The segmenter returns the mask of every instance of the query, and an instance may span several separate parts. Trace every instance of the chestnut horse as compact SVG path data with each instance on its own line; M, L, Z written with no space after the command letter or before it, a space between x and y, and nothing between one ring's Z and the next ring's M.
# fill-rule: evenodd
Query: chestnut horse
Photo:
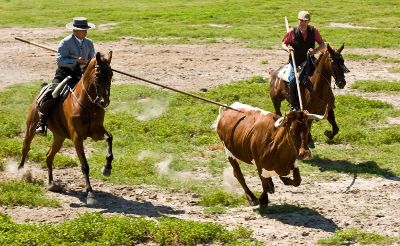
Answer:
M104 129L103 123L105 114L104 108L108 106L110 102L110 86L113 73L110 64L112 56L111 50L107 56L98 52L95 57L90 60L81 79L63 102L57 102L52 108L49 114L48 124L49 128L53 134L53 140L52 145L48 151L46 157L46 162L48 170L48 190L53 191L58 189L53 180L52 166L55 155L61 148L64 141L67 138L71 139L74 145L75 149L80 161L82 171L85 177L87 197L87 204L94 203L94 196L89 177L89 168L84 150L83 142L88 136L95 140L105 140L108 145L108 153L106 157L106 163L103 169L103 175L108 176L111 174L113 156L112 149L112 134ZM27 126L22 149L22 159L18 168L22 168L30 148L31 143L35 135L35 129L39 119L36 99L30 106L27 118Z
M345 74L349 71L344 64L344 60L341 54L344 47L344 44L337 50L334 49L328 44L326 49L317 61L316 68L311 80L313 87L313 92L311 93L302 86L300 85L303 105L303 109L313 114L317 114L322 115L327 108L328 112L327 120L332 126L332 131L325 131L325 135L330 139L333 139L338 132L339 128L336 123L334 112L334 107L335 98L331 86L331 78L334 77L336 86L341 89L346 85ZM269 72L271 76L270 83L270 96L274 105L275 113L281 115L280 106L281 108L281 102L286 99L290 103L288 83L277 77L277 70ZM311 133L309 135L309 143L312 147L313 143ZM310 132L311 130L311 121L310 123Z

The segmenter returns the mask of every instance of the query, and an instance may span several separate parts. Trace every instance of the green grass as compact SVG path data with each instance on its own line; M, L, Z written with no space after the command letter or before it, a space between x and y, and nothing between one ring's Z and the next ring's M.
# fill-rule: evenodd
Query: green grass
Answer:
M381 58L382 58L382 56L378 54L366 54L368 55L357 54L347 53L349 54L345 54L344 57L347 60L357 61L368 60L377 60Z
M22 205L32 207L60 207L60 204L57 200L46 198L44 192L44 188L42 184L34 183L28 183L20 181L11 180L4 182L0 182L0 205L9 206L20 206Z
M324 245L347 245L351 244L372 245L389 245L393 243L398 242L398 239L386 236L371 232L366 232L356 228L347 228L349 229L338 230L334 235L324 239L319 240L319 244Z
M351 86L352 89L356 89L362 92L373 92L392 93L400 93L400 81L393 81L373 80L359 80L354 82Z
M224 168L229 166L220 141L211 126L218 114L218 107L186 96L138 85L122 85L112 87L111 104L107 110L105 126L114 136L113 148L114 152L113 173L109 178L102 177L100 170L105 161L105 141L95 142L88 140L84 144L94 150L88 158L92 176L112 182L124 184L151 184L175 190L184 190L199 193L205 199L208 195L205 190L220 190ZM400 127L395 125L387 125L387 117L400 117L400 111L385 103L349 95L337 96L335 112L340 131L334 140L328 140L322 133L331 127L327 121L313 123L313 133L317 148L312 150L313 158L302 165L302 174L322 178L336 177L339 173L368 177L373 176L391 177L400 175L397 155L400 151ZM25 117L28 106L39 88L37 83L32 85L10 87L0 93L0 159L20 159ZM225 85L197 94L206 98L228 104L238 101L273 111L272 104L268 96L268 86L259 76L251 79ZM51 142L51 135L45 138L35 137L28 160L38 162L45 168L45 154ZM77 159L58 154L55 161L56 168L65 167L65 161L73 166L78 165ZM154 108L166 108L157 115L142 122L138 116ZM205 169L212 177L204 179L185 178L184 174L195 175L197 169ZM225 193L210 195L215 202L208 206L225 206ZM250 165L242 165L245 174L256 175L255 167ZM158 171L157 163L169 163L167 173ZM283 102L283 111L288 110L288 104ZM17 98L18 103L10 98ZM67 142L68 149L71 144Z
M400 68L398 67L391 67L393 68L389 68L389 72L392 73L400 73Z
M225 207L236 207L240 205L246 205L247 203L242 194L241 196L225 192L226 191L218 190L213 190L206 193L202 196L200 201L200 205L207 207L216 207L220 206Z
M387 63L391 63L395 64L400 63L400 59L391 58L389 57L385 57L381 55L377 54L359 54L347 53L343 55L346 60L359 61L368 60L382 62Z
M236 1L209 0L195 1L169 0L162 1L126 0L106 1L102 0L81 2L77 0L63 1L40 0L34 1L14 1L0 0L0 27L55 27L64 28L65 24L71 21L73 16L79 16L83 13L92 22L96 24L116 24L103 31L99 28L90 32L90 37L97 41L117 40L122 37L132 37L139 42L176 43L200 43L217 42L221 39L232 39L245 42L250 46L267 48L278 47L285 32L284 16L288 16L290 26L296 25L297 14L300 9L308 9L312 14L312 24L318 27L323 37L336 48L345 42L346 47L376 47L399 48L397 24L400 20L399 3L388 0L365 0L362 5L357 0L345 1L327 1L322 8L319 0L297 1L286 2L280 0L266 1L259 0L251 1L242 0ZM347 23L358 26L369 26L377 29L330 28L332 22Z
M146 219L142 217L134 218L123 216L112 216L108 217L104 216L99 213L86 213L73 220L54 225L38 224L15 224L8 215L0 213L0 244L3 245L111 245L134 245L138 243L157 243L157 245L205 245L214 244L250 242L252 233L251 231L242 227L237 227L232 230L228 230L220 225L213 223L188 221L172 218L162 217L155 220Z

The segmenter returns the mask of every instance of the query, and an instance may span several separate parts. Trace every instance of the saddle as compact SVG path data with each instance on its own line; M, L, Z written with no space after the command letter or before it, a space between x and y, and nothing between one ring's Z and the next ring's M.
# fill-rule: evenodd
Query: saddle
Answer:
M281 79L287 83L289 83L289 77L291 64L289 63L287 63L280 67L277 72L277 76ZM302 73L306 71L305 70L307 64L307 60L306 60L298 66L297 67L297 72L300 78L304 77L305 74Z
M39 93L38 97L36 101L38 105L39 106L40 106L46 101L50 99L56 99L63 102L68 95L71 89L67 82L71 79L71 76L67 76L63 81L57 84L58 83L51 83L44 86Z

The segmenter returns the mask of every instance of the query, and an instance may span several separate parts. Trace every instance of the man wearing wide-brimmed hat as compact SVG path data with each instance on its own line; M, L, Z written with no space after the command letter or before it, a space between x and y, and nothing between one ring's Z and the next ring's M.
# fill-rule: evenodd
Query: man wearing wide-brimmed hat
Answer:
M57 69L52 83L47 87L46 91L39 96L37 102L39 109L39 121L35 132L40 135L46 135L47 120L47 116L50 109L54 103L52 92L58 84L66 79L68 84L71 88L79 81L82 75L81 67L82 67L96 54L92 40L86 38L87 34L87 30L95 28L94 24L88 22L87 18L81 17L75 17L72 22L66 24L66 28L72 30L72 34L66 37L59 43L57 55Z
M282 48L288 52L294 51L294 57L296 66L298 66L306 60L308 56L312 56L323 49L326 45L317 29L309 24L310 20L310 12L302 10L298 14L298 26L289 30L284 37L282 41ZM289 77L289 81L290 101L292 110L297 110L300 108L299 103L296 80L291 56L289 54L289 62L291 66ZM312 85L308 78L310 74L302 73L299 79L302 82L306 81L306 86L311 87L312 91ZM318 43L319 47L315 48L315 43Z

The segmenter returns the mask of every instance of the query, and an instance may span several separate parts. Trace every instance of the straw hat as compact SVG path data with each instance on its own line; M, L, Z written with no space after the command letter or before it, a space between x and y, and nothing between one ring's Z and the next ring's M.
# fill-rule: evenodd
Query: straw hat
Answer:
M95 25L92 23L88 23L88 22L87 18L83 17L74 17L73 20L74 21L67 24L66 23L66 28L72 30L87 30L93 28L95 28Z
M308 20L309 22L310 18L310 15L308 11L300 11L298 14L298 19L301 20Z

